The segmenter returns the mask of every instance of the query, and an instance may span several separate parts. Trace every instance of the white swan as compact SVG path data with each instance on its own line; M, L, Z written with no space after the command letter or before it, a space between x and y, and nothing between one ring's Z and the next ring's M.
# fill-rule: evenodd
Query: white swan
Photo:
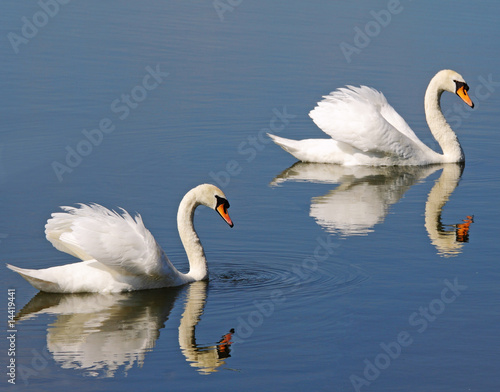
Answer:
M367 86L341 88L325 97L309 114L317 126L329 135L332 139L319 139L291 140L269 134L273 141L295 157L303 162L332 163L347 165L422 165L438 163L464 162L464 155L456 135L447 122L441 111L440 98L443 91L455 93L471 107L475 107L467 92L469 88L460 74L451 70L441 70L432 78L426 91L424 100L426 119L432 133L442 149L443 154L437 153L421 142L405 121L387 101L383 94Z
M180 202L177 218L179 234L189 261L190 269L187 274L181 273L174 267L149 231L145 227L140 215L133 217L122 209L122 215L98 205L88 205L80 204L80 208L62 207L65 212L53 213L45 227L46 238L59 250L80 258L82 262L38 270L24 269L7 264L7 267L18 273L36 288L42 291L64 293L91 292L117 292L176 286L208 278L208 270L204 251L193 225L194 210L201 204L215 209L232 228L233 224L227 212L229 204L223 192L218 188L209 184L202 184L189 191Z

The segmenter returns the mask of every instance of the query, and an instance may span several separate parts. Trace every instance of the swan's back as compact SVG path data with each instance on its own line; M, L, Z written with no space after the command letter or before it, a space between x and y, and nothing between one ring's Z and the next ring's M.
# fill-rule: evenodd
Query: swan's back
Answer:
M409 159L418 152L428 149L418 138L406 122L387 101L384 95L375 89L364 86L357 87L348 86L337 90L324 97L309 114L316 125L335 140L349 145L365 153L371 153L377 156L392 156L400 158Z
M71 207L61 207L65 212L53 213L45 227L46 238L59 250L68 253L85 261L94 259L107 266L125 274L144 275L157 275L162 273L165 266L162 262L162 252L151 233L144 225L140 214L133 217L124 210L120 214L97 204L87 205L81 203L79 208Z

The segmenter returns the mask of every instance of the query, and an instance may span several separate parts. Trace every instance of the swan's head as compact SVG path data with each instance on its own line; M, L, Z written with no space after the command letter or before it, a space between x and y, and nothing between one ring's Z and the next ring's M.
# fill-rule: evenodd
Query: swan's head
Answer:
M468 94L469 87L462 76L456 72L452 70L443 70L437 73L434 79L437 79L440 83L441 88L446 91L457 94L464 102L472 108L475 106Z
M233 227L234 225L227 211L230 205L226 197L222 191L217 187L213 185L209 184L202 184L195 188L197 199L199 203L213 209L219 213L219 214L230 227Z

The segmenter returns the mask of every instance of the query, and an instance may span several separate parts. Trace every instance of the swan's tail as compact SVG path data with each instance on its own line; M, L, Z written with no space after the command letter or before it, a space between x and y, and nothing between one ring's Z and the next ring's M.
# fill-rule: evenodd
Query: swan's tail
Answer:
M283 138L272 134L266 134L272 139L274 143L275 143L281 147L286 151L295 157L294 153L297 153L299 150L299 142L300 141Z
M345 161L344 156L346 150L350 148L344 145L343 149L339 147L339 143L332 139L315 139L293 140L280 137L270 134L267 135L278 145L297 159L303 162L332 163L341 163Z
M42 279L39 275L39 270L27 269L20 268L6 263L7 268L11 269L12 271L16 272L29 282L32 286L41 291L50 292L60 292L60 288L59 284Z

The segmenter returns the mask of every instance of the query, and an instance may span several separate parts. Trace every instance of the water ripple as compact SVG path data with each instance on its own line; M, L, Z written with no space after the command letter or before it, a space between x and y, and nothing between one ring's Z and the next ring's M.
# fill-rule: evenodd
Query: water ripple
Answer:
M257 252L253 253L246 252L245 256L235 254L231 262L218 262L210 267L210 284L211 290L230 290L236 288L251 291L269 290L278 289L289 294L299 291L303 294L314 289L314 296L331 295L341 295L348 292L369 278L369 274L359 267L339 258L317 262L307 256L266 253L265 257ZM259 258L260 263L254 261ZM261 260L266 260L265 265Z

